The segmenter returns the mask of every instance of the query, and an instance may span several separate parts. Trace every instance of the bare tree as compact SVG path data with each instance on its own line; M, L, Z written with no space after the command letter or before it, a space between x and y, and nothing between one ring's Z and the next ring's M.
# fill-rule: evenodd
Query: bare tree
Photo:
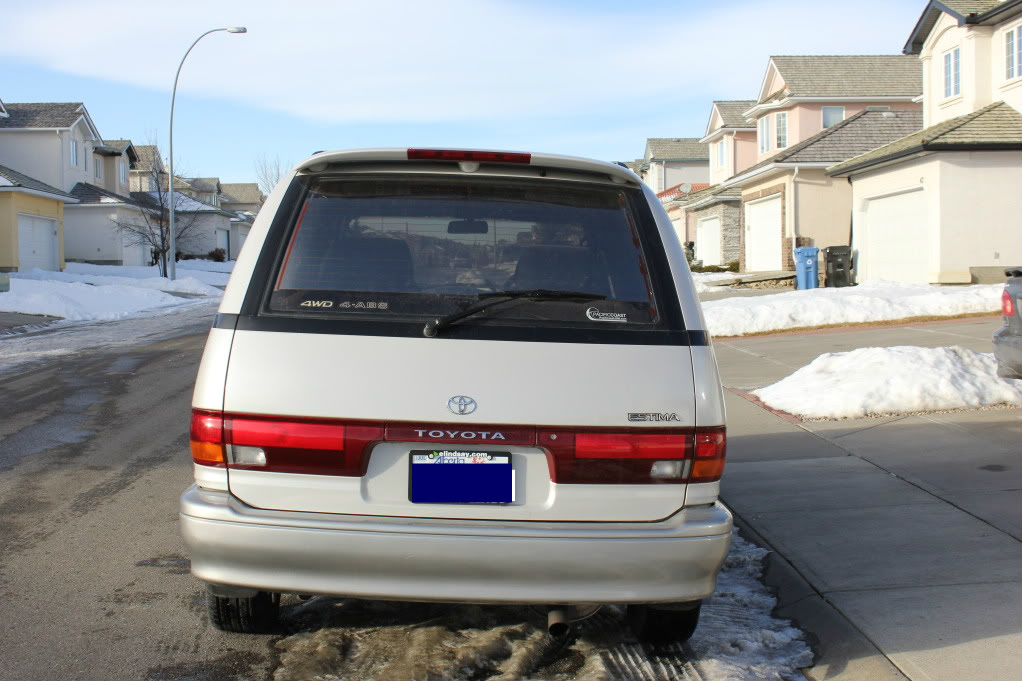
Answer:
M273 189L291 166L293 164L286 162L282 163L279 157L275 155L272 159L265 154L261 154L257 160L255 170L257 181L262 192L267 195L271 193Z
M148 185L150 191L131 192L132 203L138 208L137 218L130 220L113 219L118 232L126 245L145 247L153 254L154 264L159 264L161 276L167 276L167 255L169 251L169 212L171 197L176 195L175 212L175 225L176 245L178 252L186 251L201 241L201 213L194 210L187 210L192 198L172 191L172 182L163 167L158 146L153 141L152 145L154 152L152 161L147 171L148 176L142 186Z

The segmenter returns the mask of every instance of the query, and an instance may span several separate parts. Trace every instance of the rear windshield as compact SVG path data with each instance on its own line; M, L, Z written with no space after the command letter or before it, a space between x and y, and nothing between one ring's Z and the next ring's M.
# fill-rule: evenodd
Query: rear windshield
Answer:
M458 322L462 324L509 323L591 325L649 325L657 323L657 301L626 189L606 185L559 182L398 176L358 178L348 177L314 179L299 210L275 275L268 305L270 312L336 317L369 316L377 320L439 317L456 313L478 302L512 292L540 292L499 305L492 305Z

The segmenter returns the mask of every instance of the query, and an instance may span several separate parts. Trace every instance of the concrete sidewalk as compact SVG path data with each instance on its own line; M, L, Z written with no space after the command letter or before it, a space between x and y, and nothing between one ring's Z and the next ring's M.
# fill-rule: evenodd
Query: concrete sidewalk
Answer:
M770 412L731 391L726 391L729 423L729 460L721 494L748 534L775 551L766 577L778 590L778 615L792 618L813 637L818 659L805 673L810 679L1019 679L1022 675L1022 421L1018 410L1003 409L825 422L793 422ZM762 386L782 378L820 354L868 346L915 345L931 347L956 344L989 353L991 335L1000 325L989 320L966 320L936 325L743 339L714 343L725 385L744 388Z

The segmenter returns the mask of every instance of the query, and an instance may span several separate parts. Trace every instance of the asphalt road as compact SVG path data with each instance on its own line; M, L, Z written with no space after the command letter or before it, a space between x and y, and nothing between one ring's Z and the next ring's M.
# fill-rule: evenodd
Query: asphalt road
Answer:
M275 664L269 638L226 636L205 623L203 591L190 574L185 548L178 532L177 497L192 479L187 433L191 389L210 319L201 319L161 340L107 352L93 350L52 360L43 366L6 375L0 384L0 608L0 679L95 679L266 678Z

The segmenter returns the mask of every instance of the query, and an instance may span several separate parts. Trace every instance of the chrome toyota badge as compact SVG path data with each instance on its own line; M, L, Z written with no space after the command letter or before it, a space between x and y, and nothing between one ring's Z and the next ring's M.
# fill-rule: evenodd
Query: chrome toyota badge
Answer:
M447 405L448 409L453 413L459 415L467 415L473 413L477 407L476 401L470 397L462 395L458 395L449 399Z

